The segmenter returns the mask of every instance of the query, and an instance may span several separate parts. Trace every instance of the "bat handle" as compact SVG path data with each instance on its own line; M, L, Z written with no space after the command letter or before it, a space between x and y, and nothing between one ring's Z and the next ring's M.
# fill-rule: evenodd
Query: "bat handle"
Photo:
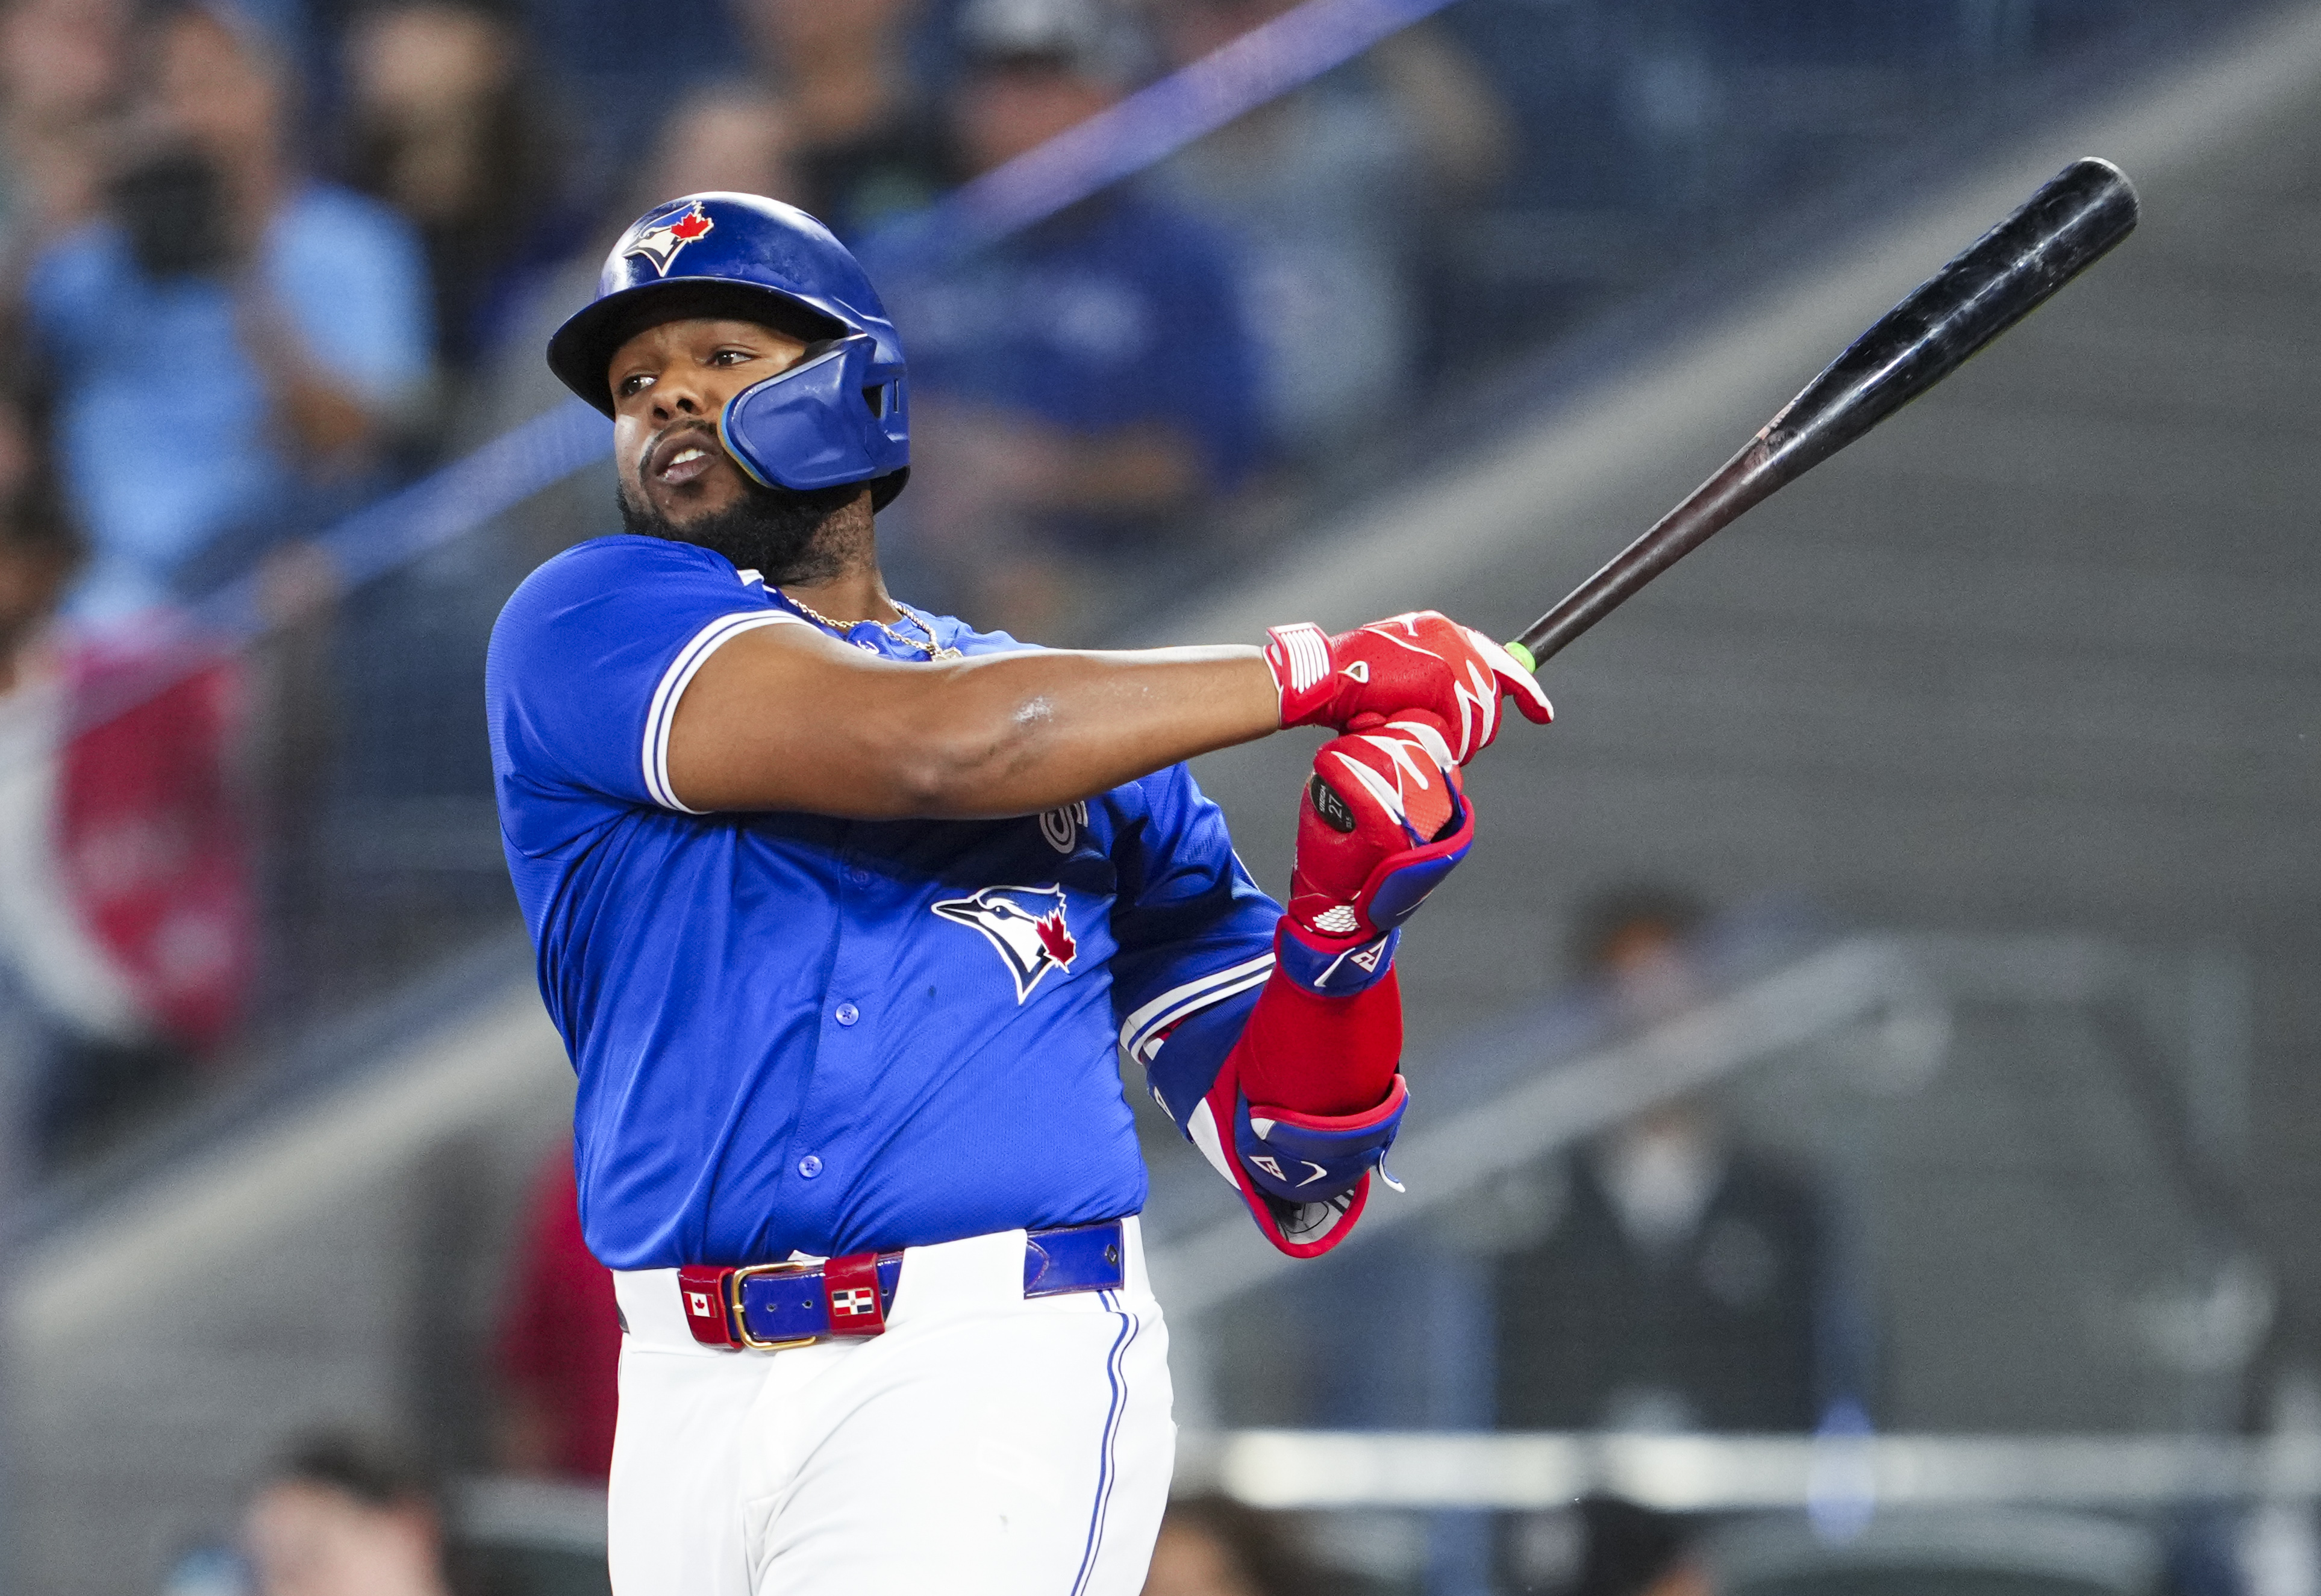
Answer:
M1762 431L1683 502L1506 647L1516 660L1533 673L1685 554L1779 487L1790 473Z

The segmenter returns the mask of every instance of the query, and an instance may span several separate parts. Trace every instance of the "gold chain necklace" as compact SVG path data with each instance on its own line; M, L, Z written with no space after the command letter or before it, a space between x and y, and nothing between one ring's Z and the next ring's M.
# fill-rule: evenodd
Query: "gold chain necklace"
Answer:
M920 650L931 662L965 657L957 648L939 646L930 623L904 606L897 605L898 610L928 634L925 642L903 633L888 623L873 619L865 618L897 644ZM852 629L823 614L796 598L777 588L775 592L807 617L842 639Z

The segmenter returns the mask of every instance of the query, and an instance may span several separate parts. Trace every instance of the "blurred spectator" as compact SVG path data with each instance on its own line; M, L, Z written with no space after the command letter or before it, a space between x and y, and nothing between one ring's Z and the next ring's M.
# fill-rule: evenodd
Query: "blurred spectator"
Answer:
M73 507L92 539L92 563L73 605L86 618L114 617L217 584L281 538L307 528L329 506L328 492L355 492L399 408L417 397L430 366L423 258L406 225L374 202L308 180L294 168L287 141L296 116L294 77L275 43L228 0L205 0L167 9L144 32L146 83L131 136L132 158L111 185L112 216L62 238L36 261L26 294L53 398L61 464Z
M912 77L906 56L907 34L921 7L919 0L734 0L738 16L787 107L799 182L794 192L777 195L804 207L851 243L889 219L924 207L950 184L949 157L940 120Z
M426 1474L392 1453L348 1437L325 1435L308 1439L289 1451L252 1494L243 1514L241 1537L250 1569L252 1596L448 1596L441 1501Z
M683 194L721 190L744 192L792 200L801 190L794 117L788 104L762 89L742 82L729 81L700 86L682 98L671 109L649 157L616 209L617 216L605 218L605 249L638 214L666 199ZM586 259L592 272L602 264L603 249L590 251Z
M429 260L437 351L446 367L463 371L489 341L522 276L553 262L578 241L574 210L566 201L566 154L530 65L534 56L515 18L492 0L387 0L358 14L344 49L349 121L348 177L354 186L391 204L418 226Z
M35 1147L51 1162L96 1142L184 1078L190 1065L219 1046L239 1021L251 972L254 933L249 861L240 823L241 679L236 665L187 650L77 638L53 624L55 605L80 559L79 546L35 481L20 488L0 515L0 959L45 1036L33 1108Z
M105 123L121 87L129 0L14 0L0 15L0 252L12 277L29 250L93 215L99 207L106 152Z
M603 1483L608 1478L616 1415L621 1326L610 1272L589 1253L580 1228L572 1146L566 1139L542 1167L521 1229L514 1294L503 1309L496 1354L502 1392L497 1462L510 1472Z
M1572 1596L1710 1596L1714 1588L1707 1569L1696 1548L1693 1528L1683 1517L1646 1508L1616 1498L1594 1495L1581 1500L1579 1512L1584 1529L1584 1550L1579 1583Z
M1844 1374L1840 1349L1834 1345L1835 1273L1822 1198L1814 1183L1739 1142L1706 1101L1687 1098L1661 1105L1612 1130L1568 1165L1561 1206L1543 1238L1501 1259L1497 1267L1498 1424L1502 1428L1813 1431ZM1602 987L1620 1022L1639 1028L1676 1016L1704 996L1691 944L1706 915L1681 894L1633 888L1606 895L1583 913L1578 962Z
M667 105L705 78L741 70L748 54L726 3L643 5L639 0L519 0L549 74L587 113L571 129L585 144L580 155L587 193L603 194L617 184L661 120Z
M1505 1537L1507 1582L1513 1591L1554 1593L1558 1596L1713 1596L1714 1587L1707 1566L1698 1554L1692 1523L1679 1515L1656 1510L1613 1496L1589 1495L1570 1508L1513 1517Z
M1226 1497L1212 1495L1174 1501L1170 1504L1160 1529L1142 1596L1319 1596L1324 1587L1320 1576L1292 1547L1277 1520Z
M1054 634L1088 622L1098 585L1146 586L1185 561L1185 517L1240 484L1256 455L1255 359L1221 244L1206 226L1168 203L1118 188L1084 202L930 281L873 268L894 312L913 372L915 487L903 500L902 559L924 561L945 592L929 601L960 609L978 623ZM1020 156L1112 104L1137 59L1134 41L1097 0L972 0L960 19L967 71L953 104L953 131L967 170L981 174Z
M1352 65L1261 106L1203 139L1171 162L1170 175L1186 203L1236 237L1252 324L1265 351L1269 420L1276 441L1306 458L1344 447L1350 431L1409 395L1425 323L1416 290L1427 244L1460 202L1476 197L1508 161L1510 122L1486 80L1448 36L1423 23L1392 35ZM1185 67L1289 9L1296 0L1174 0L1151 7L1169 63Z
M724 80L690 89L671 104L649 147L586 240L530 286L496 344L489 378L478 394L486 425L496 431L571 399L548 369L542 353L554 329L593 296L606 251L637 215L665 200L690 193L726 190L789 198L799 191L790 120L784 104L766 90L746 81Z

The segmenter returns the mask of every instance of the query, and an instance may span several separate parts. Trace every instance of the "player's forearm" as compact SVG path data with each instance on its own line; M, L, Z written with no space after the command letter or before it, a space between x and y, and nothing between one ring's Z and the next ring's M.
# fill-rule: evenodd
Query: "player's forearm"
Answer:
M1251 740L1279 728L1279 698L1271 675L1253 647L1219 647L1122 652L1055 652L1001 657L956 667L943 695L917 712L929 745L940 750L909 779L911 812L952 819L1026 813L1083 799L1197 755Z
M798 654L788 627L738 638L715 656L685 694L671 736L669 766L672 787L689 807L705 810L787 809L858 819L974 819L1030 813L1087 798L1198 754L1252 739L1279 728L1280 709L1272 676L1255 648L1228 647L1121 652L1035 651L929 666L869 661L833 645L820 662Z

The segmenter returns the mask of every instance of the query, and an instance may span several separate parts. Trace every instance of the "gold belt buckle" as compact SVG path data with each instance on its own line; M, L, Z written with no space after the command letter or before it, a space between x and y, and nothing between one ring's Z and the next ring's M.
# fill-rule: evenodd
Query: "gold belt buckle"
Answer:
M778 1340L760 1339L751 1334L742 1307L742 1290L744 1282L754 1277L808 1273L821 1266L816 1264L787 1261L743 1266L733 1270L727 1282L729 1316L736 1337L743 1348L765 1351L790 1350L816 1344L824 1338L815 1336Z

